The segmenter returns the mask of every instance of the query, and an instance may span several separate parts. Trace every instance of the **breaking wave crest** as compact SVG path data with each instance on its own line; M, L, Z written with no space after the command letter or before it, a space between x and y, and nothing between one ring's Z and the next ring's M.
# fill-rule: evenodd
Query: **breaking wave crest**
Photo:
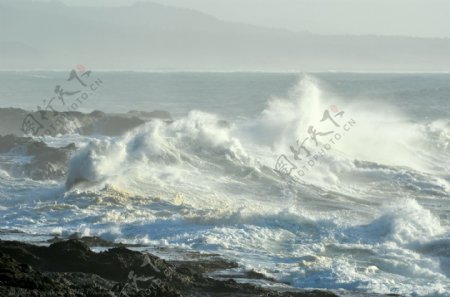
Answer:
M49 208L64 215L70 227L78 231L80 218L91 223L88 231L122 242L169 245L218 252L238 261L244 266L298 287L316 287L319 280L322 288L428 296L448 296L450 245L448 240L450 183L449 121L444 119L423 122L410 118L381 101L375 105L363 100L346 100L326 91L315 77L306 76L283 98L271 98L262 112L256 116L226 121L211 113L195 111L170 123L158 120L143 123L122 136L92 138L90 142L74 154L69 164L65 190L53 192L62 203L52 204L54 197L41 200ZM285 156L296 168L293 173L302 169L304 174L295 180L277 172L274 167L280 156ZM292 148L304 139L311 138L311 126L321 133L333 130L333 134L317 134L317 144L311 141L304 147L312 153L308 156L303 149L295 160ZM323 118L326 110L339 126ZM319 152L327 143L331 146L323 155ZM344 124L354 123L349 130L344 130ZM328 141L340 132L341 138ZM0 170L0 179L7 178Z

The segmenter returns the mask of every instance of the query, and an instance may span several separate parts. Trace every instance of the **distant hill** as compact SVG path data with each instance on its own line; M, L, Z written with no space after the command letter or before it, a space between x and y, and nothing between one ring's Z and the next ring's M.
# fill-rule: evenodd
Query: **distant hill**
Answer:
M68 68L76 64L84 64L91 68L110 69L173 70L208 70L325 71L329 70L348 71L443 71L450 70L450 39L436 39L401 37L362 36L331 36L296 33L284 30L263 28L255 26L225 22L200 12L150 3L140 3L127 7L68 7L58 2L33 2L29 0L0 0L0 68Z

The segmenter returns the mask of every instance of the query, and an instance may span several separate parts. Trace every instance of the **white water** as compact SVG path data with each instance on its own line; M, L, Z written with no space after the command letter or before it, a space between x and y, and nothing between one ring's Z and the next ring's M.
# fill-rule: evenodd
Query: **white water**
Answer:
M111 138L105 137L92 138L71 160L67 182L71 189L66 191L64 184L15 179L0 171L1 213L6 217L4 227L17 228L29 234L69 234L75 231L102 236L115 241L175 246L205 251L216 251L238 261L244 266L298 287L307 288L345 289L353 291L429 296L450 296L450 238L449 233L450 183L450 128L448 119L417 121L382 100L349 100L322 90L320 81L313 77L305 77L283 98L271 98L259 115L237 118L224 124L219 115L201 111L193 111L169 125L155 121L141 126L122 137ZM354 119L355 125L338 141L313 166L294 160L289 147L299 139L308 138L307 128L312 125L319 131L337 130L327 122L320 122L324 111L333 105L344 113L342 124ZM282 153L299 167L306 165L308 170L298 183L289 183L273 170L276 161ZM48 140L54 144L64 144L65 137ZM331 136L320 138L325 143ZM75 184L78 179L89 182ZM309 149L316 149L310 142Z

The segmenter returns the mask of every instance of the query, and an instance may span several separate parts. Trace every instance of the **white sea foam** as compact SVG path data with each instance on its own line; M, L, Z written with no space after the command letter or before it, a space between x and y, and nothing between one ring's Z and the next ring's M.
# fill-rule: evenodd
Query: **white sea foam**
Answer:
M218 252L241 263L244 267L261 272L298 287L358 290L381 293L397 293L414 296L449 296L450 284L448 267L450 251L448 221L444 213L449 210L449 126L446 120L417 122L382 102L373 107L362 101L349 101L324 91L319 80L306 76L283 98L272 98L258 116L226 122L217 115L208 112L194 111L170 124L154 121L145 124L120 137L106 137L80 138L83 146L70 161L66 186L15 179L15 193L5 174L0 173L2 206L12 210L4 215L6 223L29 233L100 235L107 239L132 243L163 245ZM300 168L300 163L294 160L290 147L299 139L310 137L306 129L313 124L320 132L335 128L321 121L324 111L333 105L344 113L345 122L353 118L356 124L323 156L312 166L299 183L288 183L272 169L278 157L283 153ZM76 135L48 139L54 145L76 140ZM14 198L8 201L5 192L14 192Z

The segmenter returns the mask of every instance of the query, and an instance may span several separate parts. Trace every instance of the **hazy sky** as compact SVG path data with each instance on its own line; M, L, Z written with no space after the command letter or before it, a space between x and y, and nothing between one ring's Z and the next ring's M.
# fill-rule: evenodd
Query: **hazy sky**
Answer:
M299 31L308 31L313 33L330 34L361 34L417 36L424 37L450 37L450 0L445 0L151 0L155 2L175 6L189 8L202 11L223 20L282 28ZM135 0L61 0L67 4L74 5L126 5L135 2Z

